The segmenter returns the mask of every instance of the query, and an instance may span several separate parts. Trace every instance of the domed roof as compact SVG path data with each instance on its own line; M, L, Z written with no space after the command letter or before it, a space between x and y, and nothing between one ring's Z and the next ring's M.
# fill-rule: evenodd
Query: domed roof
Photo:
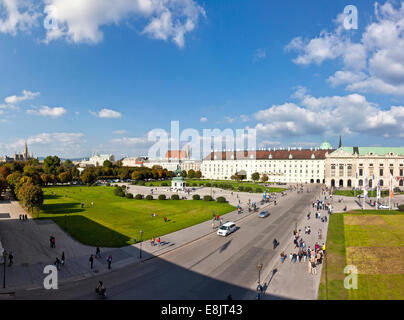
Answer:
M332 148L332 146L326 141L324 141L320 146L320 150L331 150Z

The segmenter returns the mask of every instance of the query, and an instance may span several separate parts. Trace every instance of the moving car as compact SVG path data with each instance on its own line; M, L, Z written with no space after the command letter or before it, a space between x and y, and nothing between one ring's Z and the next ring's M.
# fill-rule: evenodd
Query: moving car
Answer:
M265 218L269 216L271 214L269 212L264 210L265 211L263 211L260 213L259 213L258 217L263 218Z
M236 224L233 222L227 222L221 226L217 232L217 235L222 236L226 236L230 234L236 230Z

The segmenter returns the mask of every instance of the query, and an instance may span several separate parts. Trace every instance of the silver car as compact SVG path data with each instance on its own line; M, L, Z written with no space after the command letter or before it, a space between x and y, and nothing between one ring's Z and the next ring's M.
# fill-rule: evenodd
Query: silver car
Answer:
M261 218L265 218L269 216L270 214L270 213L266 211L261 211L263 212L259 213L258 217Z

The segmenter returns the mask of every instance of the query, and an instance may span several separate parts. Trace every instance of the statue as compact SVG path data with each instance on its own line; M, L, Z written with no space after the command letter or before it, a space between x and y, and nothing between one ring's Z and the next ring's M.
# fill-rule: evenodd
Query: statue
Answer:
M180 165L178 163L177 168L175 172L175 175L178 177L180 177L182 172Z

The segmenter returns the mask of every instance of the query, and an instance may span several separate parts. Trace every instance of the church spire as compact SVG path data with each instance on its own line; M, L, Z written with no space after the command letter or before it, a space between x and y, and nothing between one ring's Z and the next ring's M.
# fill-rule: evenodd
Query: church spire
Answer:
M340 135L339 143L339 147L337 148L341 148L342 146L342 136Z

